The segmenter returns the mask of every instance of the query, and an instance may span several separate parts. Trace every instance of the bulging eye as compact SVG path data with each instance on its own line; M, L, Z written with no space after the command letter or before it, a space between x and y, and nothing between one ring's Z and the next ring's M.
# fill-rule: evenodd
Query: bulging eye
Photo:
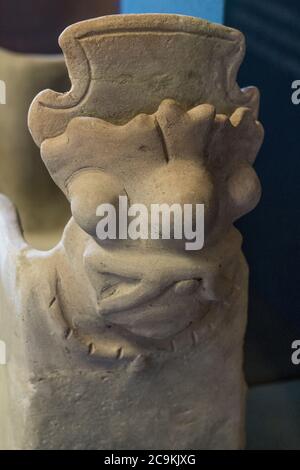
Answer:
M236 219L249 212L257 205L261 195L261 188L259 180L253 168L248 165L243 165L238 168L229 179L228 184L228 189L231 203L233 207L234 215L235 219Z
M114 206L117 212L119 203L119 196L124 194L124 189L120 181L115 177L100 170L82 170L71 178L67 185L68 195L71 205L71 211L74 218L78 225L86 232L92 236L96 236L96 228L99 218L96 213L99 205L104 204L110 204Z

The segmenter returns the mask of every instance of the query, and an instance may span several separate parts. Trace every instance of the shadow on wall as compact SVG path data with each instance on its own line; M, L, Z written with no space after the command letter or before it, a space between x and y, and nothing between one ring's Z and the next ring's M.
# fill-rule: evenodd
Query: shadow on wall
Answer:
M299 183L300 167L299 142L300 107L292 104L292 82L300 78L300 3L296 0L232 0L227 2L225 24L240 29L245 34L247 42L247 55L239 75L239 84L243 86L255 84L261 91L261 106L260 119L264 125L266 133L264 144L255 165L262 184L263 192L262 200L254 212L248 215L237 224L244 236L244 250L251 268L250 291L249 322L246 346L246 366L247 376L250 383L264 382L300 376L300 366L294 366L291 361L291 343L296 339L300 339L300 276L299 272L300 254L300 210L299 201L300 187Z

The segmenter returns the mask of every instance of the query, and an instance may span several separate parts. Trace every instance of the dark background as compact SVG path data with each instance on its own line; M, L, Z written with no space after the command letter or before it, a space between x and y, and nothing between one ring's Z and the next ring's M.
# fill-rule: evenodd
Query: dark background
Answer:
M291 361L291 343L296 339L300 339L300 186L300 106L293 105L291 98L292 92L291 85L294 80L300 79L300 2L296 0L227 0L225 12L225 24L239 29L245 34L247 43L247 55L239 73L238 82L242 86L255 84L261 91L261 105L260 118L266 130L265 140L255 166L262 184L263 194L260 204L254 211L243 218L236 224L244 236L244 250L250 266L250 291L249 320L246 345L246 370L249 383L265 382L300 376L300 366L294 366Z

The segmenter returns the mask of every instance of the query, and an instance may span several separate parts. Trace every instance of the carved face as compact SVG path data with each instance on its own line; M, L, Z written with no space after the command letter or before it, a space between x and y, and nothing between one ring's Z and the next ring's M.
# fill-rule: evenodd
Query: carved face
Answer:
M260 191L256 176L250 166L262 138L261 128L247 109L239 110L229 119L225 116L215 116L214 107L207 105L201 105L187 112L175 103L168 100L163 102L154 115L140 115L125 125L117 126L96 118L82 117L72 119L63 135L45 141L42 146L42 156L52 176L70 200L72 213L75 221L92 238L84 253L85 268L97 295L98 312L106 322L126 329L134 334L156 338L168 337L185 328L205 311L209 302L219 300L228 292L228 283L224 276L232 250L228 246L228 230L233 220L256 205ZM151 204L196 204L205 204L205 245L203 251L193 256L184 251L185 240L116 240L106 245L97 238L96 229L99 219L96 208L101 204L112 204L119 213L119 196L126 196L129 204L143 204L149 208ZM240 241L233 243L235 251ZM188 315L185 307L188 301L189 307Z

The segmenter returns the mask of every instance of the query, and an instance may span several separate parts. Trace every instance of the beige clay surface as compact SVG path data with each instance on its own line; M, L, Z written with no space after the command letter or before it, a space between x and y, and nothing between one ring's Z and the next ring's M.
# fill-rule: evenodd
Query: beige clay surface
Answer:
M24 242L15 211L8 199L2 196L0 203L0 267L1 285L0 330L8 352L8 364L0 369L0 407L2 419L0 427L0 448L13 449L238 449L244 446L245 385L243 371L243 342L246 323L248 269L241 251L241 236L233 225L234 221L254 208L260 198L260 186L252 166L262 141L263 131L257 120L258 92L253 87L242 91L236 83L236 74L244 53L244 39L240 32L195 18L172 15L121 15L85 21L67 28L60 39L72 84L71 90L64 94L47 90L36 96L29 113L29 127L50 175L69 201L72 215L60 242L49 252L39 252ZM199 252L185 250L185 240L117 240L102 242L96 237L97 205L110 202L118 209L119 195L127 196L129 203L205 204L205 245Z

